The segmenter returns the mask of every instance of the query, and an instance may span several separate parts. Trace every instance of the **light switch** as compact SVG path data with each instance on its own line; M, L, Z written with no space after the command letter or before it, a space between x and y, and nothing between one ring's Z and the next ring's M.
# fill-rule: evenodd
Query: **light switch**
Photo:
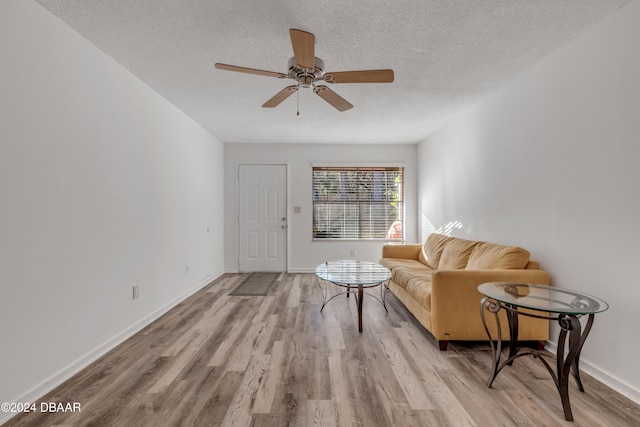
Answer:
M294 213L299 214L301 213L301 207L299 206L295 206L294 209Z

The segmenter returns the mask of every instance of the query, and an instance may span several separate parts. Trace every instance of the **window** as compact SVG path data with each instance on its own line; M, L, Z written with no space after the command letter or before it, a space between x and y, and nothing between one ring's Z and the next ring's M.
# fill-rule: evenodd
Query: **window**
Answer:
M383 239L402 240L404 235L403 167L313 167L313 239Z

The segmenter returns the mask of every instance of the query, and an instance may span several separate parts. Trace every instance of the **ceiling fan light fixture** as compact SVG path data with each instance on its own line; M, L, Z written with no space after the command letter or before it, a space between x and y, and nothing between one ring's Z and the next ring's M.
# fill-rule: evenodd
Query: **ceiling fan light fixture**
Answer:
M313 84L314 80L313 76L305 75L300 77L299 78L300 86L305 88L309 88Z

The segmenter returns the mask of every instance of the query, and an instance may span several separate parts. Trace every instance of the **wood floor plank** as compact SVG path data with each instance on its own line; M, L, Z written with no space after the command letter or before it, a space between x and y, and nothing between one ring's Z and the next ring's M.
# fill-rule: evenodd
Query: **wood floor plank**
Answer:
M307 400L307 414L308 416L306 426L330 427L338 427L337 414L333 402L330 400Z
M389 338L381 341L382 346L389 361L390 368L394 373L401 387L410 406L414 410L432 410L435 408L431 399L428 398L423 385L424 380L419 373L413 370L400 350Z
M264 329L265 331L266 322L258 322L260 323L251 324L247 330L246 334L244 334L234 347L230 353L231 355L230 360L226 366L226 370L237 371L245 371L252 356L254 344L257 338Z
M196 333L184 347L172 360L168 368L151 386L147 392L150 393L158 393L163 391L168 387L173 384L180 374L192 360L195 354L205 342L207 338L203 333Z
M327 345L330 350L337 350L345 348L344 337L342 331L341 323L340 318L333 313L334 312L329 312L324 319L326 322L322 325L322 329L327 338Z
M295 277L288 290L288 296L286 306L289 307L298 307L301 297L301 276L295 276Z
M264 327L262 331L258 336L254 344L253 351L256 354L267 354L272 353L274 343L278 340L276 331L280 316L276 314L270 314L264 321Z
M523 356L502 371L490 389L486 384L492 354L487 343L450 343L448 351L440 352L435 341L390 292L386 295L387 310L368 294L363 301L363 333L358 332L355 299L338 296L321 311L322 295L314 274L281 274L267 296L228 296L248 274L226 274L176 306L172 310L43 397L40 402L81 402L81 413L22 413L4 424L8 427L93 426L155 427L160 426L263 426L267 427L323 425L344 427L455 426L639 426L640 406L582 372L586 393L579 392L574 382L570 382L570 396L575 422L565 422L556 386L539 360ZM341 291L329 284L330 292Z
M352 393L350 389L349 384L346 380L343 365L343 357L344 352L340 351L334 351L328 358L331 388L331 394L336 405L336 414L339 427L349 427L355 425L354 413L351 402L352 400Z
M251 424L252 415L252 406L260 383L263 379L268 368L270 356L266 355L260 355L254 358L243 376L242 383L238 389L234 398L229 406L222 423L223 427L245 426Z
M224 341L217 349L213 355L212 355L207 364L209 366L223 366L226 361L227 361L229 352L230 352L244 334L248 325L248 321L246 320L239 320L235 323L234 323L226 336Z
M285 341L279 341L274 344L270 358L266 378L261 382L257 391L255 401L252 412L255 414L264 413L270 413L273 403L278 382L282 376L283 364L285 357Z
M212 397L207 400L200 412L189 415L195 418L193 426L222 425L224 418L232 404L234 398L244 379L244 373L236 371L225 371L213 392Z

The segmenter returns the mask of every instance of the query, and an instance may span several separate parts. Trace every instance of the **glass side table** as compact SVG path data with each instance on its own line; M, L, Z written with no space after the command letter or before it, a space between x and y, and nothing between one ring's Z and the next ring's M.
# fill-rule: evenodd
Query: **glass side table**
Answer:
M317 278L345 289L344 291L334 295L327 299L328 295L326 285L324 290L317 281L323 296L323 303L320 311L322 311L327 303L339 295L345 294L348 296L353 292L357 304L359 333L362 333L362 311L364 292L364 288L368 288L381 286L381 297L371 296L379 301L383 305L386 311L385 295L386 283L390 278L391 274L390 270L376 263L356 260L340 260L326 262L321 264L316 267L315 272Z
M548 286L516 283L485 283L478 286L478 291L486 296L480 301L480 314L492 348L493 364L488 381L489 388L498 374L505 366L511 365L516 358L531 354L542 362L551 375L559 392L566 420L573 421L569 398L569 375L572 371L580 392L584 392L579 373L579 362L581 350L593 324L595 314L608 310L608 304L599 298L571 290ZM517 347L518 333L518 315L559 321L560 329L556 357L556 370L543 358L548 355L541 351L531 350L522 351ZM505 310L509 324L510 342L509 357L501 363L502 337L499 316L500 310ZM486 323L485 310L494 314L497 327L497 341L495 345ZM586 315L588 319L583 330L579 318ZM520 307L542 313L539 315L528 312L519 311ZM565 345L568 334L569 348L565 357Z

